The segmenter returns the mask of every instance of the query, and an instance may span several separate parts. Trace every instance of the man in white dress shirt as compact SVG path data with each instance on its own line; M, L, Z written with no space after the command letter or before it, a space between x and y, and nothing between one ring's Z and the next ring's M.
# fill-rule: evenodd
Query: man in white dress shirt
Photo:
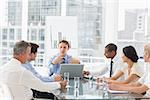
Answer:
M112 77L110 76L114 75L114 73L124 68L125 64L124 65L123 61L120 60L117 55L117 47L114 43L110 43L106 45L104 51L104 55L107 59L111 59L110 60L109 62L105 62L104 66L100 66L100 68L96 71L92 72L94 71L84 71L84 73L82 74L86 75L90 74L94 75L98 75L106 77ZM121 81L123 78L122 76L122 78Z
M60 89L58 88L64 89L66 85L66 81L59 82L55 82L45 83L41 81L41 80L36 77L29 71L20 64L22 64L26 62L27 58L28 57L31 50L30 44L24 41L21 41L16 43L13 49L13 57L8 63L1 67L0 72L0 82L1 82L7 85L12 95L14 100L28 100L32 99L32 93L31 88L34 89L45 92L50 92L55 89Z
M123 64L123 61L119 59L119 57L117 55L117 47L114 43L110 43L106 45L105 48L104 54L106 58L107 58L111 60L107 65L106 63L107 71L106 75L107 74L106 76L108 77L112 77L114 74L115 73L120 70L124 68L126 66L124 62Z

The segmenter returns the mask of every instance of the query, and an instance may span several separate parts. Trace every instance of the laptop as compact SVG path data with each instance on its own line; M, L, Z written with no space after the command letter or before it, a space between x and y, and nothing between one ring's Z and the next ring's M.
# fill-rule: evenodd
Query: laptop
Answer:
M69 78L79 77L82 78L82 74L84 65L82 64L62 64L60 65L61 67L60 73L63 77L64 72L69 72Z

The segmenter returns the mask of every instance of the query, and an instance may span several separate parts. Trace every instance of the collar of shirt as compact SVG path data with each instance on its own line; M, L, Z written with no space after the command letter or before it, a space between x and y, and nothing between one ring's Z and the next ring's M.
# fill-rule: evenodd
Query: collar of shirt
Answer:
M14 58L13 58L10 60L17 64L21 64L22 63L18 60Z
M14 58L12 58L9 63L11 63L16 67L18 67L18 65L22 65L20 64L22 63L18 60ZM21 66L19 66L19 67L20 67Z
M112 60L113 62L117 61L119 57L116 55Z

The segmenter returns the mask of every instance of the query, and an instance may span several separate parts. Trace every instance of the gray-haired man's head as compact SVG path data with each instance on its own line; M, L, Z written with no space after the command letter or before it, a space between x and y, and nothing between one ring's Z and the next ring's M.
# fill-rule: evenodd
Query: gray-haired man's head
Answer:
M23 53L26 52L28 46L29 48L30 44L29 43L24 41L19 41L21 42L17 42L14 47L13 50L14 54L18 55Z
M27 58L29 55L31 51L31 47L29 43L24 41L19 41L21 42L17 42L14 47L13 50L13 57L18 60L22 63L25 63L27 59Z

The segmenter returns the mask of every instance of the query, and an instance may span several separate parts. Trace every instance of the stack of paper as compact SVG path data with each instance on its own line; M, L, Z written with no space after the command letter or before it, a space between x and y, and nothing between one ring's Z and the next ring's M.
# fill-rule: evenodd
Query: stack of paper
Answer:
M124 91L112 90L109 89L108 92L114 94L112 93L117 94L124 94L128 93L128 91Z

